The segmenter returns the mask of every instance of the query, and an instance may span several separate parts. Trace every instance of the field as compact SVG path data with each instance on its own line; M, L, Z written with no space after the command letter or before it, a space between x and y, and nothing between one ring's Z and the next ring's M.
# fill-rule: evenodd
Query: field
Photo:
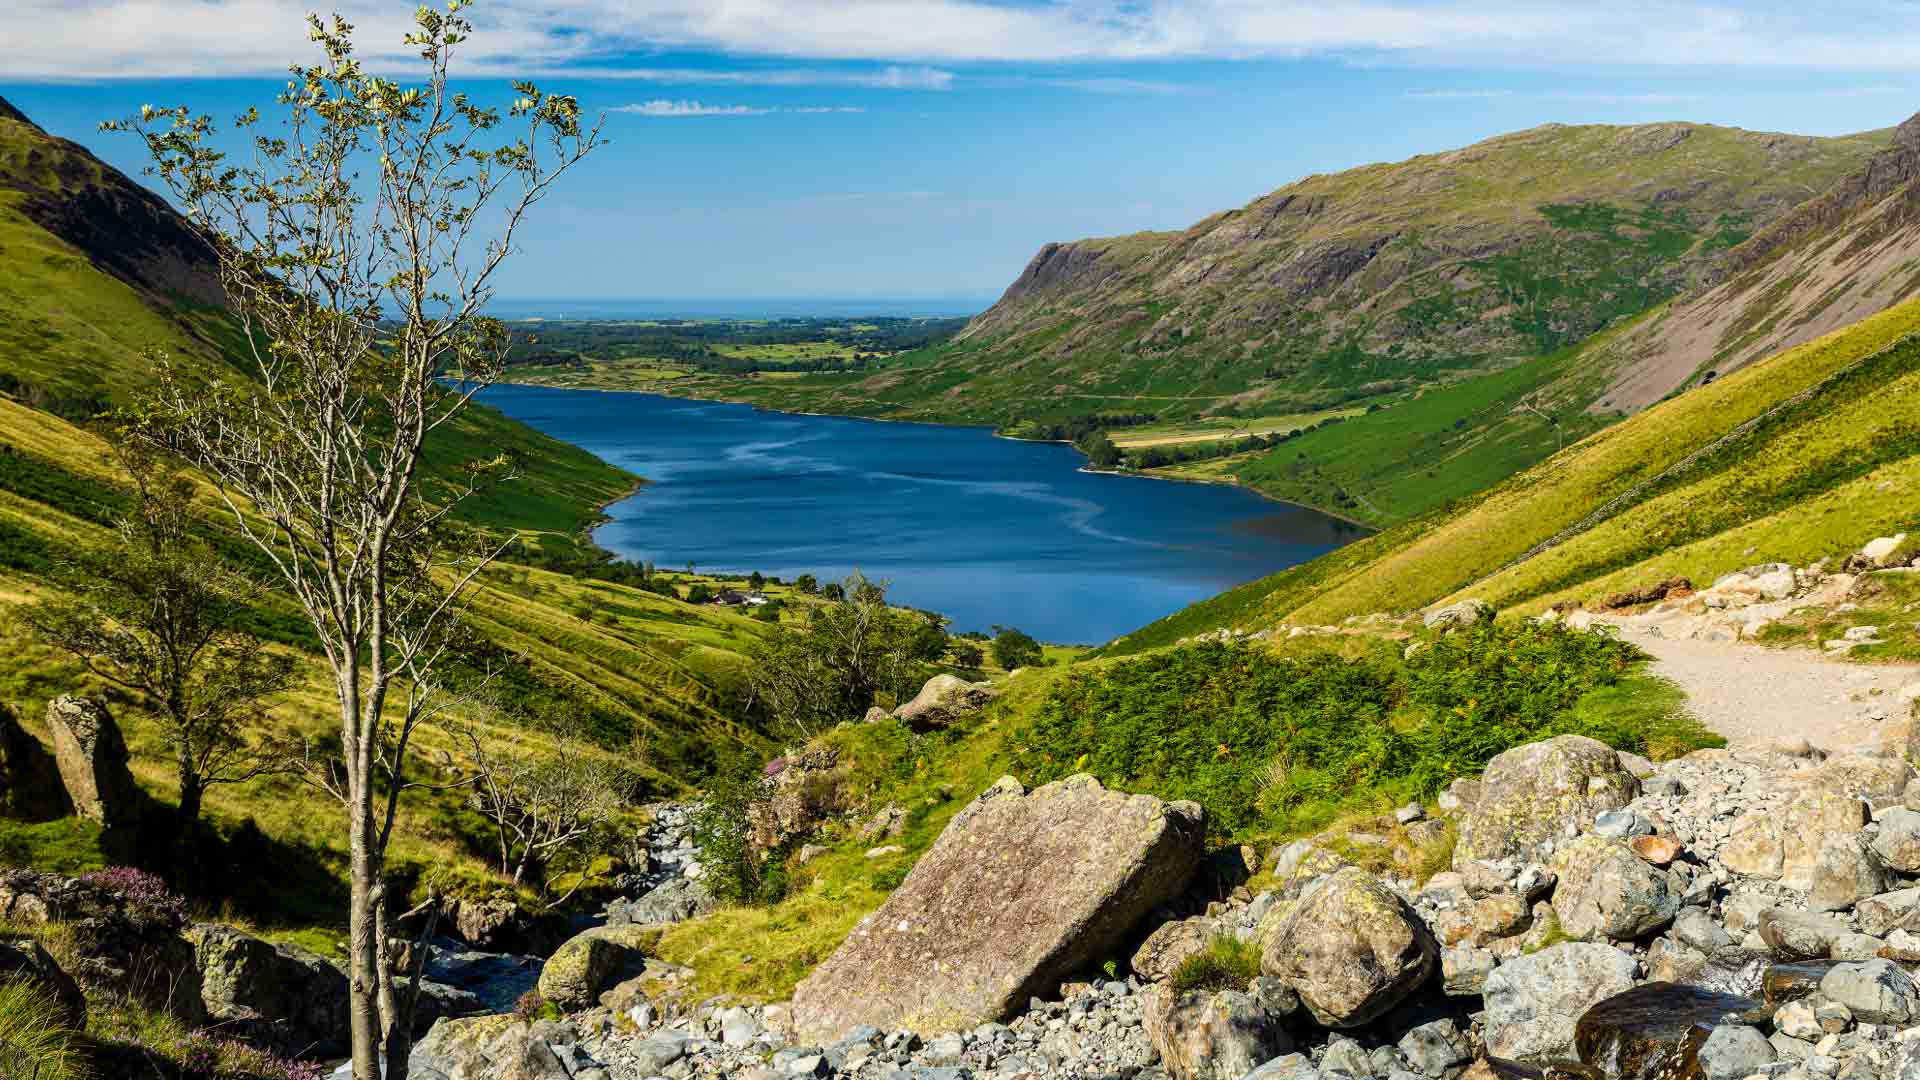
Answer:
M1109 434L1115 444L1124 450L1148 447L1197 443L1217 440L1281 434L1304 429L1331 417L1352 417L1366 414L1365 408L1348 408L1249 418L1219 417L1199 417L1185 421L1112 429Z

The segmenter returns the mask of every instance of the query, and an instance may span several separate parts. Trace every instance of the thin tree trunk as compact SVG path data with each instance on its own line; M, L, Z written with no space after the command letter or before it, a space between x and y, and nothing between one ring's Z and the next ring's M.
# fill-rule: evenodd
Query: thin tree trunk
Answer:
M204 787L183 749L179 755L179 781L180 793L176 819L176 834L175 839L177 868L176 885L199 894L203 885L200 862L200 834L199 826L204 794Z
M379 946L375 913L380 872L373 853L377 827L373 807L373 763L371 734L362 723L358 664L349 661L342 679L341 710L345 733L346 793L348 798L350 882L349 957L348 962L350 1033L353 1080L381 1080L380 1053L383 1033L379 1011Z

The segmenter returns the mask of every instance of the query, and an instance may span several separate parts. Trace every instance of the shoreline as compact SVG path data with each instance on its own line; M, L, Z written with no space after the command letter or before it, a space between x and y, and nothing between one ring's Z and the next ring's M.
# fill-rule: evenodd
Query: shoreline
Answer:
M1380 528L1323 507L1279 498L1237 480L1220 481L1178 476L1158 476L1149 471L1125 471L1093 468L1088 457L1068 440L1041 439L1004 434L991 425L867 416L796 409L785 409L737 399L676 394L659 390L604 387L574 387L501 379L492 384L603 393L644 395L688 401L738 405L769 413L881 423L918 424L937 427L987 430L990 436L1011 441L1068 446L1081 455L1084 461L1075 471L1094 475L1144 479L1173 483L1185 483L1232 488L1248 492L1267 502L1291 508L1309 510L1373 533L1379 532ZM639 494L637 486L634 491L605 505ZM640 487L650 482L642 478Z

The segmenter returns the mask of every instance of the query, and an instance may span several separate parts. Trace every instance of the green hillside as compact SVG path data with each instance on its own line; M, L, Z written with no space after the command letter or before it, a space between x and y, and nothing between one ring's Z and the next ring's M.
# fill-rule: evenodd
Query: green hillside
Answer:
M1873 536L1920 527L1920 505L1912 496L1920 476L1920 302L1911 301L1661 404L1584 440L1475 497L1451 513L1435 513L1291 570L1233 590L1119 639L1107 653L1136 652L1214 627L1333 622L1374 611L1406 612L1469 593L1505 608L1534 612L1562 599L1584 599L1678 573L1702 580L1763 561L1807 562L1848 553Z

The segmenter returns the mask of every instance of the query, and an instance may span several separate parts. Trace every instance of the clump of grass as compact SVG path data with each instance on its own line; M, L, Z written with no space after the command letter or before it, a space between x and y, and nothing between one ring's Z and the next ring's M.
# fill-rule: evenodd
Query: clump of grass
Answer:
M1436 837L1414 849L1413 868L1415 880L1423 885L1438 873L1450 869L1458 837L1456 822L1450 819L1443 819L1443 829Z
M35 1080L86 1080L90 1075L75 1033L66 1023L59 1005L42 987L23 981L0 982L0 1075L26 1077Z
M1219 936L1210 941L1206 949L1185 959L1174 972L1170 981L1173 990L1179 993L1245 989L1248 982L1261 974L1261 951L1258 945L1232 936Z

